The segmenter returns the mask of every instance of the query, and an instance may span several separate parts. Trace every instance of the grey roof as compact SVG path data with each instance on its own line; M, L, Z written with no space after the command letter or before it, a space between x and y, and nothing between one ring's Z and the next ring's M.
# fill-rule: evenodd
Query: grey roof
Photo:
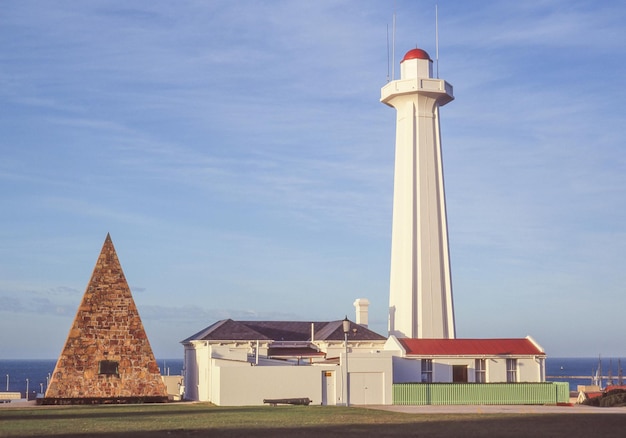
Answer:
M265 340L299 342L311 342L311 325L314 324L314 340L344 340L344 335L342 325L343 320L323 322L291 321L235 321L231 319L225 319L217 322L180 342L185 343L195 340L246 341ZM355 323L351 322L348 339L352 341L369 341L374 340L378 341L385 340L383 336Z

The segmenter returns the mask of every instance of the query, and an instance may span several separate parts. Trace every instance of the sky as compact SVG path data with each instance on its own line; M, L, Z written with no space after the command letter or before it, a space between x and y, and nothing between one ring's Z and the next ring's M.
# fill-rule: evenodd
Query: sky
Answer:
M387 334L395 124L395 110L380 103L380 88L399 74L399 59L417 45L436 59L435 0L205 1L68 1L0 0L0 359L58 358L106 236L110 232L156 358L183 358L180 341L221 319L327 321L354 317L354 299L370 299L370 329ZM441 108L441 127L457 337L466 338L534 337L550 357L581 356L626 357L626 343L621 329L626 301L626 157L623 131L626 118L626 3L618 0L438 1L438 75L454 86L455 100Z

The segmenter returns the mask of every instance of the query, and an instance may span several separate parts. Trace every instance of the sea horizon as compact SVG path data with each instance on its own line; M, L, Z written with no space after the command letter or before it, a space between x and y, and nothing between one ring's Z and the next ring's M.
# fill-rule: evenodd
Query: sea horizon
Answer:
M579 385L591 385L596 372L600 367L602 372L602 386L606 386L610 380L615 384L619 377L620 371L619 367L626 365L626 358L623 362L621 357L586 357L564 356L563 357L546 357L546 381L563 382L568 382L570 386L570 391L576 391ZM28 388L28 398L33 399L45 392L50 377L58 359L0 359L0 392L19 392L24 394ZM162 375L182 375L184 359L180 358L158 358L157 364Z
M45 392L58 358L56 359L0 359L0 392L20 392L23 396L28 391L28 399L31 400L36 398ZM162 375L182 375L183 359L169 359L156 359L160 371Z

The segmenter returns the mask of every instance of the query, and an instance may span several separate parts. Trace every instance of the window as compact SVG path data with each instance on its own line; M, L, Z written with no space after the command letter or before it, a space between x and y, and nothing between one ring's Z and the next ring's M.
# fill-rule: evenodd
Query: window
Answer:
M103 360L99 362L99 374L108 375L112 375L117 376L119 375L118 366L118 361Z
M517 382L517 359L508 359L506 360L507 372L507 382L511 383L516 382Z
M475 359L475 382L478 383L486 383L486 360L484 359Z
M422 359L421 362L421 379L422 383L432 383L432 359Z

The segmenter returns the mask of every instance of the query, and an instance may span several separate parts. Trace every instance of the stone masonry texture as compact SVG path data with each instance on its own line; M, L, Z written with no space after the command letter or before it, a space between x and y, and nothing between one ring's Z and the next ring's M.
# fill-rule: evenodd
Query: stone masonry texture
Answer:
M105 241L65 344L43 399L95 399L116 400L167 399L167 392L138 312L109 234Z

